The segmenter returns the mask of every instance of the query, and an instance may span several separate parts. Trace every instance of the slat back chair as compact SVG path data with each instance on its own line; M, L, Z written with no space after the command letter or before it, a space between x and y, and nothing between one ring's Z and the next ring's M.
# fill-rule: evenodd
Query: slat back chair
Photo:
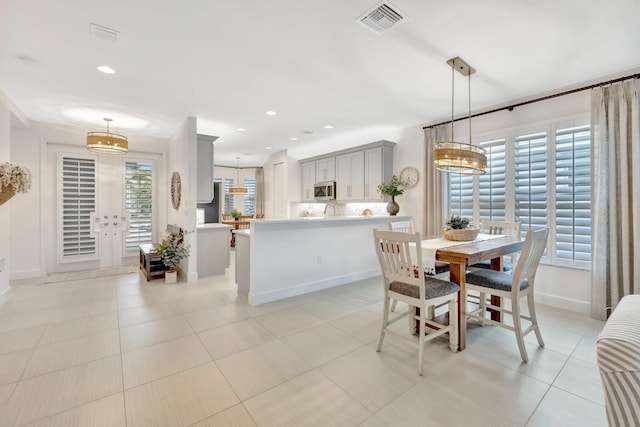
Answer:
M485 234L496 235L506 235L510 237L515 237L520 236L521 222L497 221L492 221L482 220L480 226L480 231ZM517 261L517 254L509 254L510 262L509 262L503 260L503 271L509 272L514 270L513 268ZM473 268L491 269L491 261L483 261L472 265L468 267Z
M381 269L384 288L384 309L382 325L377 347L377 351L381 351L385 335L392 334L405 338L415 345L410 334L405 335L387 328L392 324L405 317L410 316L410 323L418 321L418 374L422 376L423 368L423 357L425 343L445 333L449 333L449 343L451 351L456 352L458 344L457 317L457 302L459 286L451 282L427 276L422 273L422 268L415 268L422 265L421 239L419 233L408 233L378 230L374 230L374 244ZM427 306L449 302L450 313L448 326L426 318ZM391 299L402 301L409 306L407 311L390 318ZM416 315L416 307L420 312ZM427 335L427 327L431 333Z
M493 324L512 331L515 333L521 357L524 362L528 362L528 357L524 343L524 336L532 331L535 332L539 345L543 348L544 344L539 328L535 310L534 295L534 288L535 278L538 266L547 244L548 228L538 230L529 230L526 235L523 249L512 275L502 272L492 270L480 269L472 271L466 274L466 282L467 290L473 290L484 294L488 294L503 298L509 298L511 302L511 310L488 303L487 307L513 316L513 326L486 318L484 307L467 313L467 317L485 323ZM520 312L520 299L526 297L530 315L525 315ZM522 319L529 321L531 325L523 330L522 325Z

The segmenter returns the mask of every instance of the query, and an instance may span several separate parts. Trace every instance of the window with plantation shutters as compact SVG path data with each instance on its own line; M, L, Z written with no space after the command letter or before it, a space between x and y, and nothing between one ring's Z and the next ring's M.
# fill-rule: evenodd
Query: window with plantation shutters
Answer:
M248 192L244 197L244 202L243 215L255 215L255 210L256 182L255 178L247 178L243 181L246 188L247 186Z
M229 188L234 185L234 180L229 178L223 178L224 194L224 210L223 208L224 213L229 214L233 211L234 207L234 198L233 194L229 193Z
M590 126L580 126L556 130L555 159L555 254L557 264L589 267L591 262L591 191Z
M124 195L125 209L129 222L129 229L124 238L125 251L130 252L137 251L140 244L148 243L152 243L153 239L153 165L152 161L142 161L128 160L124 162L125 166L124 171Z
M515 153L514 165L515 173L515 220L521 222L521 231L523 237L528 230L547 227L547 211L548 207L547 198L547 132L541 132L517 136L514 141Z
M505 139L498 139L478 144L486 150L488 168L485 174L479 176L479 220L502 221L506 220L506 166Z
M96 209L96 159L60 155L58 164L59 192L59 231L59 261L63 263L79 261L94 260L98 258L96 239L92 227L93 215Z
M470 219L473 219L474 201L474 186L473 175L448 174L449 180L449 216L455 215Z

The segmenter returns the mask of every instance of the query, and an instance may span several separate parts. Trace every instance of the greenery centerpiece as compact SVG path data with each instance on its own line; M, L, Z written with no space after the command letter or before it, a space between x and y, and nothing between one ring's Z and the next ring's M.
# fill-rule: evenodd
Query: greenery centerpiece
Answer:
M175 273L175 267L179 264L181 260L189 256L190 252L190 246L184 242L183 235L180 233L169 233L158 245L156 248L156 253L160 256L163 263L169 270L169 273ZM172 281L167 280L168 283Z
M238 219L242 214L243 213L234 208L231 213L230 213L233 218L237 221Z
M19 166L6 162L0 164L0 204L3 204L17 193L25 193L30 189L32 176L31 172L28 168Z
M470 224L470 220L453 214L446 222L442 230L442 234L446 239L456 241L468 241L473 240L477 237L479 230L478 228Z
M405 190L402 185L400 180L397 175L393 175L389 183L383 183L377 186L377 191L381 194L391 196L391 201L388 203L387 208L388 213L392 216L396 216L399 211L399 205L395 201L395 197L403 194Z

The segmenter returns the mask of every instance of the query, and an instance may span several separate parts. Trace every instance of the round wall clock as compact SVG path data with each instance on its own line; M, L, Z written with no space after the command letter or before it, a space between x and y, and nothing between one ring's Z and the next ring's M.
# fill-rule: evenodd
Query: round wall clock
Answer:
M181 200L181 180L179 172L173 172L171 179L171 199L172 205L174 209L178 210Z
M414 167L405 167L400 173L399 179L402 185L407 188L411 188L415 186L418 182L419 178L419 174L418 170Z

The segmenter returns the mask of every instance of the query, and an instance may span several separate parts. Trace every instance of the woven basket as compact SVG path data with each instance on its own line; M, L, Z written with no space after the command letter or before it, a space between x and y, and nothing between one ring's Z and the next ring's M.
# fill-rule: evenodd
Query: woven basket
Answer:
M0 192L0 205L4 204L7 201L13 197L16 193L13 186L9 185L7 186L1 187Z
M479 231L479 229L475 227L471 227L464 229L442 229L442 234L445 239L453 241L471 241L477 238Z

